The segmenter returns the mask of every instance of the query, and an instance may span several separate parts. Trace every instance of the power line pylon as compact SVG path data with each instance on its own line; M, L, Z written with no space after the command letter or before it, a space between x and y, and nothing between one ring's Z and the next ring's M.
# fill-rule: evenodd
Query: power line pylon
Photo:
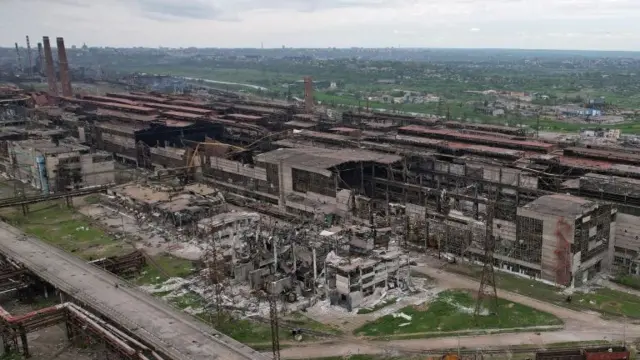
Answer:
M481 277L480 285L477 296L477 300L474 315L476 321L481 314L486 300L488 300L490 314L498 314L498 301L494 265L494 252L497 244L493 235L493 220L495 213L495 201L489 200L492 202L487 204L486 230L485 234L483 266Z
M280 360L279 330L278 313L277 305L278 299L278 295L275 291L275 284L272 284L272 293L267 295L269 300L270 310L270 320L271 330L272 344L273 360Z

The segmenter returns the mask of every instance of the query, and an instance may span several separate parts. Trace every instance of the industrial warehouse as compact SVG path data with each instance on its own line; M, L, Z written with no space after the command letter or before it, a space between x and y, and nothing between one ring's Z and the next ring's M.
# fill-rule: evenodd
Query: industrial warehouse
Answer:
M624 147L582 147L574 143L542 141L523 128L452 121L380 112L349 110L331 116L315 107L312 78L304 78L305 98L298 104L225 94L194 93L187 95L136 91L90 94L73 90L63 39L57 38L58 77L48 37L43 38L42 65L48 88L46 93L0 86L0 169L5 177L32 188L30 195L22 188L3 207L20 205L26 214L31 203L97 193L97 207L115 216L115 227L142 234L137 249L154 249L200 263L200 277L172 282L209 300L208 309L251 312L256 318L271 320L271 331L278 333L278 312L313 311L324 304L332 311L354 312L375 307L392 293L426 296L412 275L415 254L436 254L450 262L481 266L565 289L584 287L602 275L619 271L640 275L640 241L637 228L640 221L640 153ZM88 274L83 266L56 253L61 259L83 271L80 291L97 295L81 297L82 306L71 300L29 316L17 317L2 310L4 346L29 354L27 333L66 321L70 334L87 326L119 356L113 359L204 359L213 352L228 354L220 359L264 359L269 358L219 333L211 334L177 315L152 321L154 303L135 292L127 293L128 302L139 304L119 314L118 327L106 320L117 312L99 309L95 303L106 298L106 307L115 294L94 289L100 285L113 291L123 290L116 277ZM90 262L117 275L139 271L145 262L142 250L121 257L107 256ZM2 266L3 289L33 282L25 274L29 256L12 257L8 249ZM36 255L54 251L36 244L14 241L21 250ZM46 283L74 298L53 279L37 274ZM158 285L145 291L162 294L170 284ZM17 230L8 227L2 231L19 237Z

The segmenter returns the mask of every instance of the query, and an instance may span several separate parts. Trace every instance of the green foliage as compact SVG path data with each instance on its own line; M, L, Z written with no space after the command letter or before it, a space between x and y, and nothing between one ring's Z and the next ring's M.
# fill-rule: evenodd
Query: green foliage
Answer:
M306 316L300 312L294 312L288 316L284 319L288 324L296 327L303 328L316 331L328 333L337 335L342 334L342 331L336 327L331 325L321 323Z
M1 355L0 356L0 360L23 360L24 358L21 354L15 353L6 353Z
M616 277L613 281L621 285L626 286L633 289L640 290L640 276L636 275L621 275Z
M63 201L52 201L29 205L29 212L25 215L18 209L8 209L2 213L5 219L25 232L87 260L127 253L132 250L132 246L121 241L117 241L107 234L101 229L92 225L90 219L78 213L72 208L68 208Z
M636 319L640 319L640 297L635 296L624 292L603 288L597 289L587 293L575 292L572 296L571 304L566 302L566 295L562 294L559 288L533 280L514 275L501 272L496 272L496 281L499 288L517 293L557 305L582 311L587 310L596 311L609 316L620 317L624 316ZM481 270L478 266L469 266L455 265L447 267L449 270L470 276L480 280Z
M193 262L166 254L161 254L150 259L142 270L139 276L134 279L134 283L141 285L148 284L160 284L172 277L187 277L193 274L195 267Z
M408 306L399 311L412 317L411 322L402 317L384 316L357 329L355 333L360 335L375 336L399 334L409 334L439 332L447 332L472 329L489 329L516 328L549 325L559 325L563 322L553 315L536 310L526 306L501 299L498 299L500 310L497 315L488 313L475 319L473 313L475 301L469 292L460 290L449 290L440 293L435 300L422 306Z

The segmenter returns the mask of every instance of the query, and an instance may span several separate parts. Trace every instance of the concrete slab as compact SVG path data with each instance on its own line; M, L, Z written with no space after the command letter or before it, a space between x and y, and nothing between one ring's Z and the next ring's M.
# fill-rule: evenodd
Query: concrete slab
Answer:
M88 304L96 311L116 322L171 359L178 360L267 360L265 356L230 338L184 313L124 283L117 277L87 263L76 257L37 239L25 236L20 230L0 221L0 251L8 257L26 266L35 274L81 302Z

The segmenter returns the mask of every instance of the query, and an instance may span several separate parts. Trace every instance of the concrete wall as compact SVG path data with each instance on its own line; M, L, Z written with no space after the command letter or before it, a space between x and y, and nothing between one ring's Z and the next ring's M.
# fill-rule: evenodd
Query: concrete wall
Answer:
M503 240L510 241L516 241L516 226L515 222L499 219L493 219L493 233L494 237L499 238Z
M340 275L336 275L336 289L339 293L344 294L348 294L350 289L349 288L349 279L346 277Z
M115 163L113 159L105 161L95 154L85 154L81 156L81 166L83 178L83 182L82 186L87 187L111 184L115 183ZM103 158L105 154L101 154Z
M36 188L41 189L42 187L39 180L38 170L36 166L35 159L38 154L34 149L21 147L18 143L12 142L7 145L10 158L11 156L10 165L8 171L10 176L27 183Z
M113 144L120 145L130 148L134 148L136 147L135 140L132 138L120 136L109 133L104 132L101 134L103 142L109 142Z
M514 169L475 163L463 164L457 164L441 161L435 161L433 168L436 171L461 176L468 176L472 178L480 178L489 181L512 186L519 186L525 188L537 189L538 185L538 177L533 175L523 173L521 170ZM446 181L446 177L436 176L442 181ZM515 192L512 190L508 189L504 189L505 192Z
M571 256L570 251L570 245L574 242L575 219L567 218L566 219L556 216L538 213L522 208L518 208L517 213L519 215L542 220L543 224L541 274L541 279L563 285L570 286L570 279L563 283L563 279L557 275L563 271L570 271L574 260ZM556 252L559 246L559 234L566 240L569 247L569 257L566 264L569 268L561 271L561 264L558 263L558 256Z
M211 168L217 170L250 178L265 181L267 182L266 169L258 167L254 167L246 166L239 162L215 157L210 157L210 163Z

